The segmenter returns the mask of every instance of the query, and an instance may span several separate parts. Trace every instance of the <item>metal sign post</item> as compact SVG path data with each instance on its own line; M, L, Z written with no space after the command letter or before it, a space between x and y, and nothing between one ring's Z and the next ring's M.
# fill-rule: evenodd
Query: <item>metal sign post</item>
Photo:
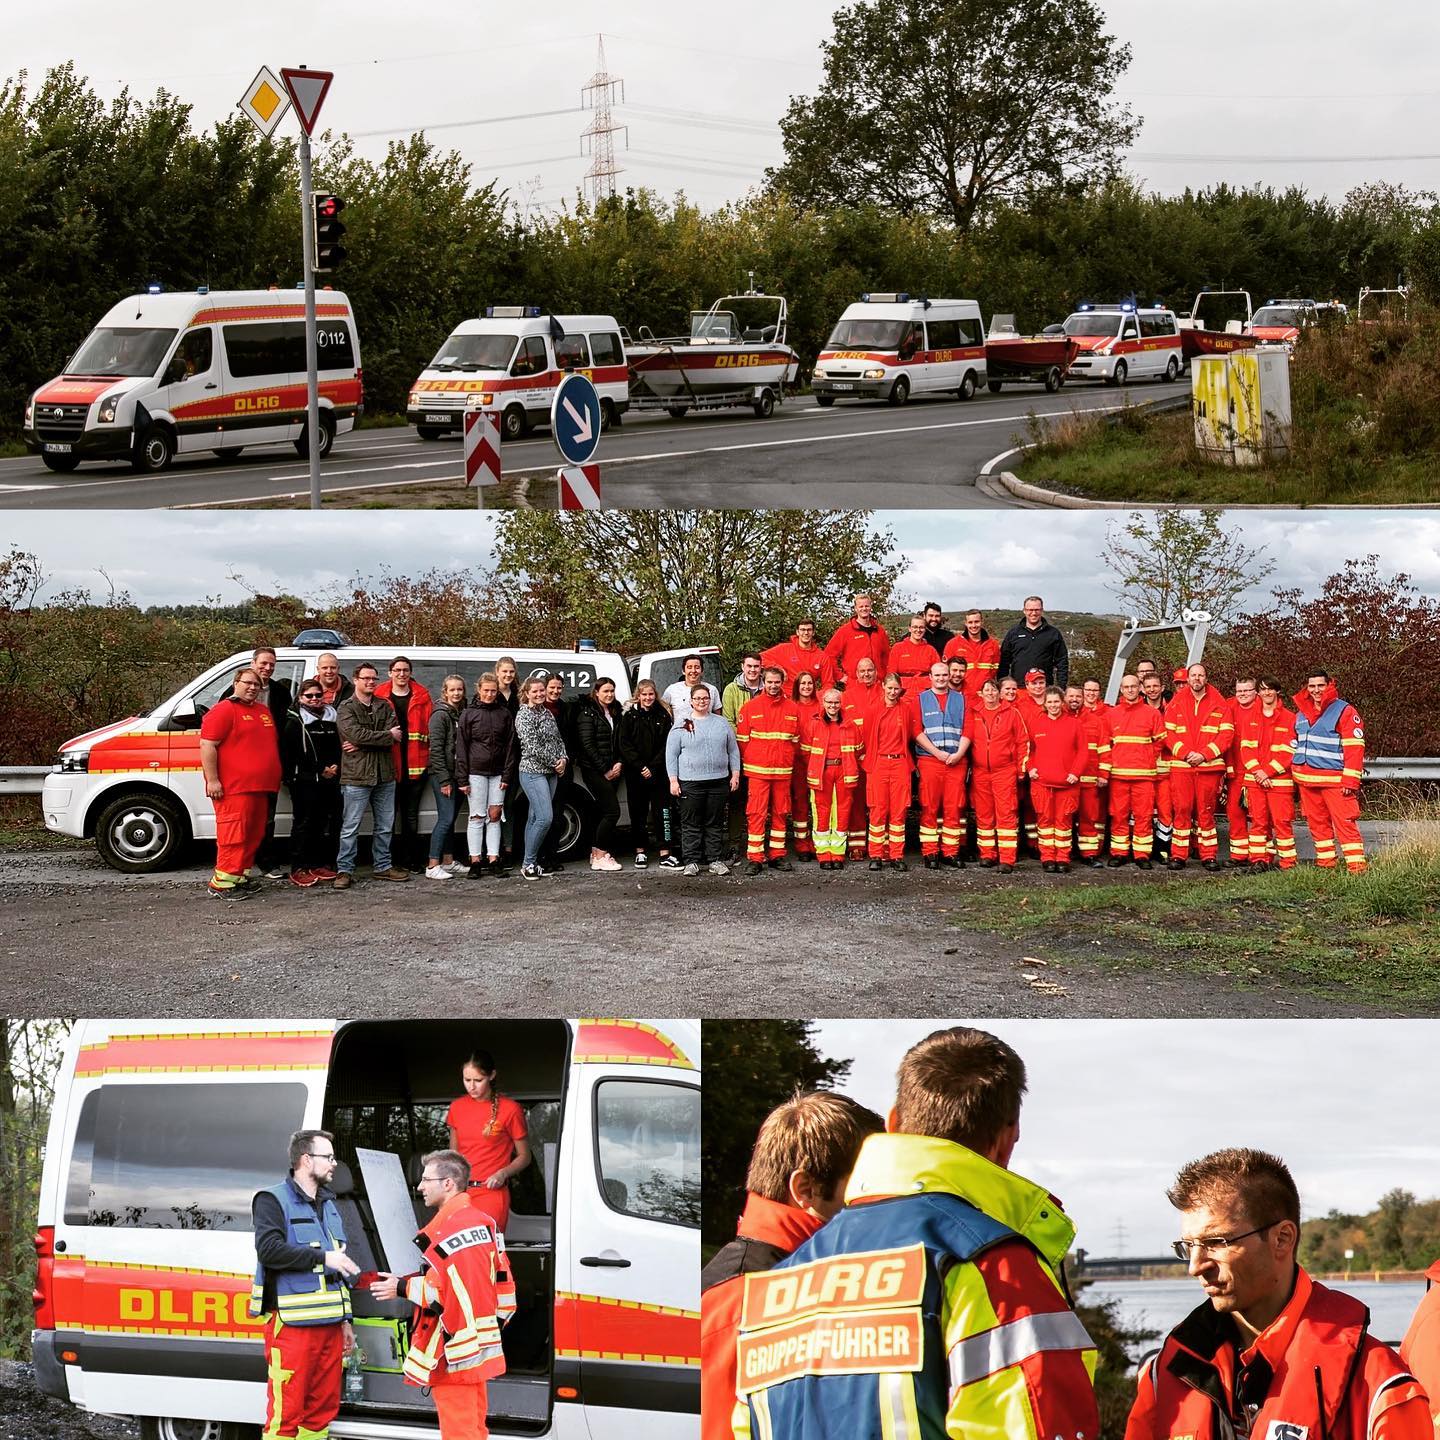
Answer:
M307 380L307 447L310 487L310 509L321 509L317 323L314 279L314 223L311 168L311 136L316 119L333 77L333 72L312 72L300 66L296 69L282 69L281 77L295 109L301 128L300 151L303 267L304 282Z

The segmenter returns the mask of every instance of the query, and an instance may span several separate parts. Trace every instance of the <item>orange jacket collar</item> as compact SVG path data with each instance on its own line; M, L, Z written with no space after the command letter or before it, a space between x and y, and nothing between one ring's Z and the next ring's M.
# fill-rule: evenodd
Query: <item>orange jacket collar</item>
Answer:
M822 1219L796 1207L771 1200L753 1192L748 1192L744 1209L737 1227L737 1235L772 1245L791 1253L825 1224Z

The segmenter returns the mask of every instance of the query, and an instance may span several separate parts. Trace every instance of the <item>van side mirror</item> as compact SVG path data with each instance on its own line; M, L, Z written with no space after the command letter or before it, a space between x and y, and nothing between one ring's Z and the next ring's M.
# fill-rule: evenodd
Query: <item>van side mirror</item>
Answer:
M163 384L174 384L186 378L187 368L184 360L177 356L171 360L164 373Z
M197 706L193 697L187 697L179 702L162 724L161 729L175 731L188 731L200 728L203 717L203 709Z

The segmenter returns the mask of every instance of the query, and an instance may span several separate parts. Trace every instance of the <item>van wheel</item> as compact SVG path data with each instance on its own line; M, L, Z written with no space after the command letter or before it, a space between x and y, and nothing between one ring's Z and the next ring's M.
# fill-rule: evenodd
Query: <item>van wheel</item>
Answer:
M1118 360L1115 365L1113 374L1107 378L1105 383L1112 387L1118 387L1125 384L1128 373L1128 368L1125 360Z
M335 439L335 421L328 411L322 411L319 416L319 458L323 460L329 457ZM301 458L309 458L309 428L307 419L302 426L301 434L294 443L298 454Z
M902 375L896 379L887 398L890 405L898 407L905 405L909 397L910 387L908 379Z
M523 407L516 405L504 411L501 424L502 441L515 441L525 438L529 429L529 424Z
M616 422L616 415L612 401L607 398L601 398L601 432L606 433Z
M1064 375L1059 366L1052 366L1046 373L1044 382L1046 391L1050 393L1058 393L1064 382Z
M118 796L106 805L97 819L95 835L98 851L109 866L124 873L144 873L165 868L178 859L189 839L189 826L178 805L168 797L155 793L141 793Z
M959 400L968 401L975 395L977 387L977 379L974 371L967 371L957 392Z
M141 1417L141 1440L240 1440L241 1436L258 1435L258 1428L210 1420L176 1419L165 1417Z
M771 417L774 413L775 403L773 392L766 389L758 400L754 402L752 407L756 416L763 419Z
M591 832L591 819L586 797L572 792L556 812L553 825L558 833L555 848L557 857L563 860L574 858L588 845L588 838Z
M78 466L79 460L74 454L54 454L42 452L41 456L43 464L52 471L60 473L72 473Z
M243 453L244 446L232 446L215 449L214 453L221 461L228 461L236 459Z
M444 432L441 428L424 425L417 425L417 436L424 441L434 441L440 439Z
M1173 354L1169 360L1165 371L1161 379L1163 383L1173 383L1178 377L1181 369L1179 360Z
M987 390L993 394L998 394L1002 391L1003 385L1002 381L990 378L987 382Z
M813 397L817 406L821 408L829 408L833 406L835 397L829 394L815 394Z
M159 473L168 469L174 459L175 443L169 432L160 425L150 427L137 442L132 463L134 470L141 473Z

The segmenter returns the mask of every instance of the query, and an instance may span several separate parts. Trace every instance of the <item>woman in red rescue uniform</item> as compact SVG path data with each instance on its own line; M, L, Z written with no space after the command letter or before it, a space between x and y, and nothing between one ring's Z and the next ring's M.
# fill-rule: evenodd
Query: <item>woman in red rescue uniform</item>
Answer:
M863 728L863 763L866 775L869 870L880 870L887 858L892 868L903 871L909 868L903 858L906 822L911 795L911 781L914 765L910 744L910 717L908 707L902 703L903 685L900 677L892 672L883 681L883 702L867 711Z
M976 702L966 709L966 733L971 741L971 799L975 811L979 862L984 869L998 866L1001 873L1012 873L1017 859L1019 827L1018 783L1029 757L1029 737L1016 706L1001 704L998 684L992 677L983 681Z
M816 848L812 833L809 791L804 756L798 753L792 774L791 805L792 832L797 859L808 860L815 858ZM796 674L789 688L800 719L799 733L802 741L809 727L817 723L823 714L819 688L813 674L806 670Z
M509 1180L527 1168L532 1158L524 1112L516 1101L497 1092L495 1060L489 1051L477 1050L465 1062L461 1072L466 1094L453 1101L446 1115L451 1148L463 1155L471 1167L470 1188L471 1205L485 1214L503 1235L510 1212Z
M233 696L218 702L204 716L200 732L200 753L206 793L215 808L217 852L216 866L208 887L214 897L241 898L251 890L246 875L264 837L269 797L278 792L282 776L278 734L269 708L256 703L261 681L257 671L246 667L236 675Z
M843 869L851 810L859 780L863 722L843 713L843 694L833 687L824 692L820 716L810 721L802 717L801 763L796 772L804 775L809 792L807 804L812 813L813 839L821 869Z
M1044 691L1044 714L1031 725L1028 770L1032 800L1037 814L1039 843L1043 870L1054 872L1070 870L1071 832L1079 799L1080 777L1089 755L1088 739L1081 717L1064 711L1064 691L1052 685Z
M1296 715L1281 703L1278 681L1263 676L1258 683L1259 701L1236 711L1237 728L1234 746L1243 789L1249 836L1248 859L1252 870L1295 868L1297 857L1293 826L1295 797L1292 770Z

